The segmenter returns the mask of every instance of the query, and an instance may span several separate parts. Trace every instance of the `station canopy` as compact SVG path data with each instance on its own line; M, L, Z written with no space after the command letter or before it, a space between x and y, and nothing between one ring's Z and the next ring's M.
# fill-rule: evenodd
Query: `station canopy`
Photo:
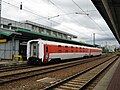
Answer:
M23 41L26 41L36 39L40 39L38 38L45 40L53 41L66 43L79 45L93 47L97 46L98 45L94 45L96 46L82 42L74 41L75 40L70 40L63 38L56 37L52 35L43 34L42 32L42 34L38 32L33 31L26 29L21 28L17 28L14 32L12 31L0 31L0 36L4 38L0 38L3 39L8 39L8 40L13 38L14 36L14 40L15 39Z
M106 22L113 33L120 45L120 0L91 0L102 16Z

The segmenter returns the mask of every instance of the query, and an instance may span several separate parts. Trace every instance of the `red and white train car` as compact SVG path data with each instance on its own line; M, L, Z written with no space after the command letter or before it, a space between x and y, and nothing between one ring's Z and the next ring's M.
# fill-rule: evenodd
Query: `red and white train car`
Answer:
M28 41L27 46L27 55L28 63L31 64L40 64L46 62L48 62L52 60L63 60L67 59L78 58L86 56L93 56L100 55L102 54L102 50L99 48L90 47L78 45L63 43L59 42L49 41L38 39L34 40L32 40Z

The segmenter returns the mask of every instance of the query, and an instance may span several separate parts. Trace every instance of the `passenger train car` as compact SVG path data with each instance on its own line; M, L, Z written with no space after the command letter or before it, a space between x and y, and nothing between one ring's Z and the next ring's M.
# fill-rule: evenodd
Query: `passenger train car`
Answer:
M58 42L44 40L40 39L35 39L37 40L32 40L28 41L27 46L27 54L28 64L39 64L48 62L52 60L54 61L55 60L61 60L70 59L83 57L88 56L92 56L101 55L102 53L102 49L98 48L85 46L70 44Z

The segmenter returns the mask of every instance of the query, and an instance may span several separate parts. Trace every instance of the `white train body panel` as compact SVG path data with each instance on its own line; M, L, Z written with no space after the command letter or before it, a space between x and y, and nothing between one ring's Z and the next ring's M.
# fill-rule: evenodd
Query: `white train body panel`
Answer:
M89 56L89 53L52 53L54 54L50 54L49 59L61 58L61 60L73 58L77 58L87 56Z

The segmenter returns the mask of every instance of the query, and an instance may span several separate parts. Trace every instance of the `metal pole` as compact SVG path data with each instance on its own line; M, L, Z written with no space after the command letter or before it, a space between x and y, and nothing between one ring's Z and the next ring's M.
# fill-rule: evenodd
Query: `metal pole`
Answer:
M107 40L106 43L106 54L108 51L107 44Z
M12 38L12 55L16 54L15 53L15 34Z
M1 12L2 4L2 0L0 0L0 29L1 27Z
M95 47L95 33L93 33L93 44Z

